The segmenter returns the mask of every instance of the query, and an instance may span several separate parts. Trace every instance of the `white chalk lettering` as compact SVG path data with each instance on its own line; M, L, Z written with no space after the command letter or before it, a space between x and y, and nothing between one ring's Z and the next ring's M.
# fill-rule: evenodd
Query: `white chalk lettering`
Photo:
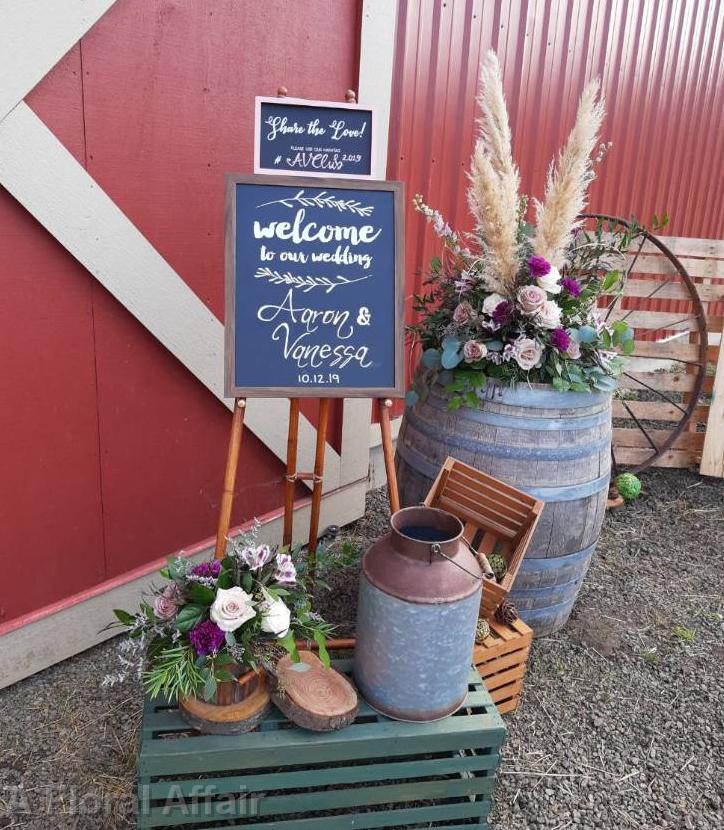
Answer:
M372 225L353 226L328 224L322 225L313 221L305 222L306 210L302 207L296 211L295 217L292 223L274 220L263 226L258 220L254 221L253 231L255 239L269 239L274 238L299 244L306 242L348 242L354 246L361 244L370 244L376 240L382 232L382 228L376 230Z

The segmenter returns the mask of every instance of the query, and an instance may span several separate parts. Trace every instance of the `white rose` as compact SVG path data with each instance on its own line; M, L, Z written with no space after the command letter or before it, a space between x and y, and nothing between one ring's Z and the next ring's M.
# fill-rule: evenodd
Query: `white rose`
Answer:
M506 299L497 293L492 293L484 300L482 308L483 312L490 317L497 306Z
M514 343L513 350L513 357L518 364L523 370L528 371L539 365L543 352L541 344L536 340L529 338L520 338Z
M551 270L545 275L537 278L536 282L539 287L550 294L558 294L561 292L561 288L559 284L561 279L561 275L557 268L551 265Z
M548 329L554 329L559 327L561 323L561 309L554 301L550 300L545 302L541 309L537 312L535 319L536 323L543 328Z
M236 586L229 589L218 589L216 597L210 609L210 617L223 631L230 632L234 631L244 623L256 615L251 596L240 587Z
M290 611L281 598L274 598L264 590L264 601L260 604L261 624L261 630L283 638L287 633L289 629L291 620L291 615Z

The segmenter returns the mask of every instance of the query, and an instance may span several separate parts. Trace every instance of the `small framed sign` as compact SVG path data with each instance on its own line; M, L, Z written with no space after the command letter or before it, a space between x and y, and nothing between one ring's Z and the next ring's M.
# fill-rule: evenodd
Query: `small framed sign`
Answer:
M256 173L279 173L302 176L372 178L374 167L374 108L351 104L278 97L255 97L255 142L254 169Z
M402 182L304 179L293 177L227 174L226 181L226 247L225 392L228 397L380 397L404 395L403 360L404 339L403 308L403 186Z

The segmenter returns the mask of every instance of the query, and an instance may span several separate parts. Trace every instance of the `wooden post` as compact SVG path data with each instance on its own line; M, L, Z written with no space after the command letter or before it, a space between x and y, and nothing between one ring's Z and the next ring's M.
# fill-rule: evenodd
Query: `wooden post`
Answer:
M390 417L390 409L393 402L389 399L378 399L379 415L380 422L382 447L387 479L390 509L393 514L400 509L399 494L394 461Z
M294 493L297 476L297 455L299 415L300 403L298 398L291 398L290 402L285 487L285 500L283 546L291 546L293 533Z
M323 483L324 461L328 423L329 417L330 399L324 398L320 400L313 481L313 487L308 550L309 573L313 579L316 563L316 553Z
M235 401L223 488L220 507L220 511L216 542L215 556L216 560L224 558L226 550L226 542L229 530L240 447L243 428L246 400L242 398Z

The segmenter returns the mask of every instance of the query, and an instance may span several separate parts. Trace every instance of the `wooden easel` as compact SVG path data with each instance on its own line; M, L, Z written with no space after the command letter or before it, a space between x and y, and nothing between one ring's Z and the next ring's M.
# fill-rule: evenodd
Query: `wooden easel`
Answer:
M297 472L298 432L300 404L299 398L290 398L285 485L285 498L283 536L283 546L291 546L293 534L294 490L296 481L312 481L313 485L308 545L309 573L313 577L315 571L324 470L325 450L331 398L320 398L314 466L313 472ZM229 529L246 403L244 397L235 400L216 540L215 559L224 558ZM377 399L384 459L388 485L390 508L393 513L400 509L391 434L390 413L392 399ZM356 103L356 94L354 90L347 90L345 97L346 103ZM288 94L287 87L279 86L277 96L283 98Z
M320 398L314 466L313 472L297 472L297 463L300 398L290 398L285 493L283 546L291 546L293 533L294 489L296 481L313 481L312 500L308 544L309 571L313 578L315 571L324 470L325 452L331 398ZM215 559L221 559L225 556L230 523L246 405L246 398L235 399L216 539ZM384 459L391 513L400 509L399 498L394 462L390 417L391 399L377 399Z

